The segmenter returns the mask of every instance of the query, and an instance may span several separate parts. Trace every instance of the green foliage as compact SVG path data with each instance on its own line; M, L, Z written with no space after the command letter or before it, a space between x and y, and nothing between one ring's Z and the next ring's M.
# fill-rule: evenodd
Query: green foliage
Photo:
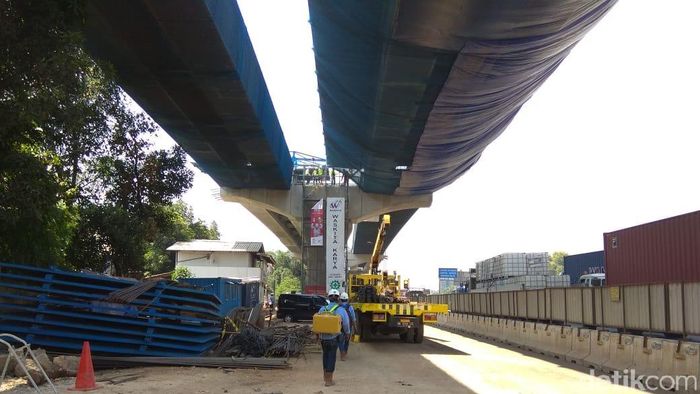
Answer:
M169 203L191 187L193 174L186 166L186 154L182 148L176 147L169 150L152 150L152 145L146 137L155 132L156 126L152 121L141 114L137 115L125 110L120 111L115 121L107 155L97 158L91 168L94 172L95 180L90 194L92 199L102 199L117 205L130 212L145 214L154 206Z
M178 241L187 241L195 239L219 239L219 234L214 221L210 227L200 220L195 218L190 207L182 201L177 201L173 204L158 206L154 219L154 233L147 244L145 256L145 269L150 272L157 273L169 271L173 268L174 262L166 248Z
M301 282L299 278L294 276L284 276L275 289L275 299L279 298L279 295L287 293L291 293L292 291L301 292Z
M301 277L303 274L303 266L300 260L294 256L291 252L285 251L274 251L270 252L276 263L272 271L267 278L267 286L271 289L275 289L275 298L286 292L293 290L301 291Z
M193 277L193 275L189 269L187 267L183 266L177 266L171 275L171 279L176 281L180 279L191 278Z
M109 131L109 115L113 110L118 87L104 71L81 49L82 37L77 32L82 18L79 1L39 0L14 1L3 0L0 9L0 40L3 44L3 54L0 58L0 259L39 264L62 263L79 215L73 202L79 187L80 172L87 159L99 153Z
M0 156L0 259L44 265L51 263L61 263L77 220L77 210L68 206L59 196L60 187L53 176L45 170L54 158L48 152L38 152L30 147L21 146L18 150Z
M67 259L68 265L76 269L87 268L97 271L103 271L110 262L118 275L125 275L131 272L138 272L142 271L145 248L143 241L145 230L139 218L132 215L121 207L106 204L104 205L89 205L82 207L80 222L72 240Z
M197 238L218 238L218 230L194 219L190 208L182 203L172 203L191 186L193 173L186 167L186 154L179 146L168 150L154 150L148 139L158 127L147 116L131 113L126 97L116 84L111 67L93 60L83 48L81 29L84 2L80 0L0 0L0 40L3 44L3 54L0 58L0 259L35 264L64 264L73 268L88 268L101 271L110 263L119 274L144 271L161 272L173 266L165 250L172 242Z
M562 274L564 266L564 257L568 256L568 253L561 251L556 251L551 254L548 266L549 270L554 272L557 276L558 275Z

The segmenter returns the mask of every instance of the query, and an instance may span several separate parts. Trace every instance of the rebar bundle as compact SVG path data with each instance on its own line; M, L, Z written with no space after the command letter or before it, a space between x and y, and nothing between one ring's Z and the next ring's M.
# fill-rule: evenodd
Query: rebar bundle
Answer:
M154 287L157 286L160 280L156 279L157 280L147 280L138 282L133 285L113 292L109 294L105 301L108 302L128 304L132 302L142 295L150 290Z
M260 330L254 326L245 324L240 331L226 334L219 344L212 349L211 355L217 357L225 356L250 357L296 357L302 354L306 345L313 342L312 334L308 325L297 324L293 325L280 325Z

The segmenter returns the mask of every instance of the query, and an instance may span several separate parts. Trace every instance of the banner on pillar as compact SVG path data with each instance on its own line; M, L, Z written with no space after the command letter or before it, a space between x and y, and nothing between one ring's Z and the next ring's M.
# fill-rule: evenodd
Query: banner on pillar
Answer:
M323 246L323 199L317 202L311 209L310 218L310 246Z
M346 271L345 248L345 198L327 198L326 221L326 282L327 292L331 289L335 289L341 292L345 291L345 277Z

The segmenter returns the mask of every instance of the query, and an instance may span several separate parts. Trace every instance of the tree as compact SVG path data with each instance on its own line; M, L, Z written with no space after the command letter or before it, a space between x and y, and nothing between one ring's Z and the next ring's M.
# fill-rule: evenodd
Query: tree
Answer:
M143 240L145 236L145 228L139 218L131 214L120 207L112 205L88 205L82 207L80 221L68 251L67 262L69 266L76 269L87 268L97 271L102 272L111 264L117 275L125 275L136 272L141 272L143 268L145 247Z
M119 275L146 269L158 272L173 266L165 250L172 242L196 238L218 238L218 229L194 218L189 207L172 203L191 187L193 173L186 167L186 154L180 147L156 150L148 140L158 128L149 117L131 112L127 97L118 86L111 66L94 61L84 49L81 30L85 3L81 0L0 0L0 39L3 43L3 54L0 58L0 259L35 264L63 264L73 268L88 268L101 271L110 264Z
M293 291L301 292L301 283L299 278L294 276L285 276L281 281L275 288L275 299L277 299L281 294L290 293Z
M82 38L78 32L82 15L80 1L39 0L3 0L0 9L0 40L3 44L3 54L0 58L0 259L45 264L62 262L78 217L73 201L79 189L79 176L86 159L99 153L109 131L109 114L113 111L118 88L109 74L109 67L100 67L82 50Z
M211 228L202 221L194 218L191 207L180 200L172 204L159 206L155 217L157 230L151 241L147 242L144 269L152 273L166 272L173 269L175 263L166 249L175 242L182 241L189 241L193 239L219 239L220 235L213 221Z
M290 251L270 251L276 263L272 271L267 278L267 286L275 291L276 298L280 294L294 290L301 290L301 277L303 274L303 265L299 259L295 257Z
M82 219L73 241L77 247L70 249L70 261L73 266L82 267L111 263L117 274L122 275L132 272L161 272L170 260L165 254L166 242L192 239L191 216L188 220L181 218L187 209L180 206L174 210L167 208L174 198L178 197L190 187L193 174L186 166L186 155L179 146L168 150L153 150L146 136L154 132L157 126L143 115L131 113L128 109L122 109L116 117L106 154L92 161L86 172L94 178L84 198L80 199L82 209L86 212L86 217Z
M562 274L564 266L564 257L568 256L568 253L561 251L554 251L550 256L548 267L552 271L557 275Z
M61 263L77 220L77 212L60 199L60 185L52 175L46 171L46 167L56 158L48 152L37 152L27 146L0 156L0 260L32 263L46 265L52 262Z
M148 209L156 205L170 203L191 187L193 174L186 166L186 155L183 149L177 146L167 150L153 150L152 145L147 138L157 130L156 125L142 114L135 114L125 108L116 116L112 135L109 142L108 154L97 159L91 167L94 173L93 187L89 195L92 201L108 201L132 213L149 214Z

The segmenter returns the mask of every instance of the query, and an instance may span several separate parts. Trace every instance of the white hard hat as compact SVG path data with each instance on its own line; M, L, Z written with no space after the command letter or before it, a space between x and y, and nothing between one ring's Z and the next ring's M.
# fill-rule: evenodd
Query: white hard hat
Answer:
M338 296L340 295L338 291L339 290L333 289L331 289L328 293L328 297L333 296Z
M343 292L342 294L341 292L340 299L343 300L348 300L349 298L348 294L347 292Z

